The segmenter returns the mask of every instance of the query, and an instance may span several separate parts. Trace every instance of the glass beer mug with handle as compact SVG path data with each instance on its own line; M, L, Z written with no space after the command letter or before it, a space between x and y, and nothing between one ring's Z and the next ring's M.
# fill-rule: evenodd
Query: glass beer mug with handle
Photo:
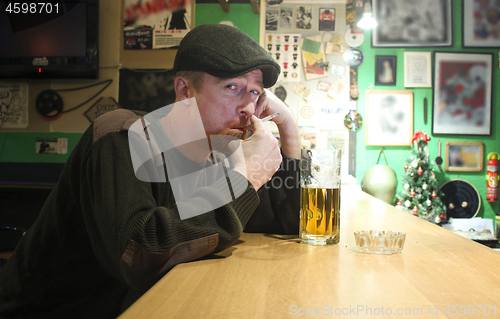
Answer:
M340 207L341 163L342 151L338 149L301 149L300 175L301 191L300 227L299 234L301 243L316 245L325 245L338 244L340 240Z

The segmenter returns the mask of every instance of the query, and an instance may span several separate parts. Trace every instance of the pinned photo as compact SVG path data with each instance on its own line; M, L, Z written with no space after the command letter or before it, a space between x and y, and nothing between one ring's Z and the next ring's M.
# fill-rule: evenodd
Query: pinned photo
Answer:
M266 13L266 25L265 27L267 31L276 31L278 28L278 10L267 10Z
M320 8L319 11L319 18L318 27L319 31L335 31L335 9L333 8Z
M296 13L297 11L296 20L296 29L305 30L311 30L312 28L312 6L297 6L297 8Z
M35 152L38 154L67 154L67 138L37 138L35 145Z

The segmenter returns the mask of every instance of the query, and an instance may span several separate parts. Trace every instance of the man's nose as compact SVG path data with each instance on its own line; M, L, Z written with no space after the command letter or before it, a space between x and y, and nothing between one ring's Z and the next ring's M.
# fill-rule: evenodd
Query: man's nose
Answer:
M250 93L241 98L241 103L238 110L241 115L246 115L244 116L251 117L255 112L256 105L257 101L258 100L254 98L256 97Z

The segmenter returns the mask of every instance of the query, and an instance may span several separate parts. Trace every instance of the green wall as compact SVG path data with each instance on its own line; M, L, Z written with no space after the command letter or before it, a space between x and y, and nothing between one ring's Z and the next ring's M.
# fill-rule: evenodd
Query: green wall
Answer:
M81 137L83 133L56 133L52 132L32 133L12 133L0 132L0 166L2 162L29 163L65 163L72 151ZM44 138L48 139L55 138L68 138L68 154L37 154L35 144L37 138Z
M260 20L259 15L255 14L250 3L246 4L230 4L229 12L224 12L219 4L197 4L195 10L195 26L203 24L211 24L218 23L222 21L231 21L236 27L245 32L255 39L257 41L259 41L259 22Z
M365 60L358 68L358 84L361 92L358 102L358 112L363 116L365 112L365 90L369 89L369 85L373 84L372 89L404 90L404 51L419 51L482 52L493 53L493 63L492 132L492 136L444 135L432 136L432 110L433 92L432 88L412 88L414 95L414 130L425 131L431 138L428 146L431 160L435 159L438 153L438 139L442 142L441 155L444 159L444 142L449 141L457 141L484 142L484 156L493 151L500 153L499 142L500 134L495 125L498 118L497 108L499 101L498 89L500 74L497 64L499 49L462 49L462 1L453 0L453 46L444 48L420 48L416 49L400 48L371 48L371 31L365 32L365 42L358 48L365 54ZM435 171L440 184L455 178L466 180L475 186L480 194L482 203L478 217L495 219L495 212L499 212L499 202L492 203L486 202L486 159L485 159L483 172L444 172L444 162L442 171L435 165ZM357 134L357 158L356 177L360 183L366 171L376 163L381 146L365 146L365 131L364 126ZM396 86L375 86L375 55L397 55L397 69ZM398 177L398 191L402 189L401 180L404 173L405 160L410 156L411 148L407 147L383 147L390 166L394 168ZM428 101L428 122L424 125L423 110L423 101L425 97ZM381 158L382 163L386 162Z

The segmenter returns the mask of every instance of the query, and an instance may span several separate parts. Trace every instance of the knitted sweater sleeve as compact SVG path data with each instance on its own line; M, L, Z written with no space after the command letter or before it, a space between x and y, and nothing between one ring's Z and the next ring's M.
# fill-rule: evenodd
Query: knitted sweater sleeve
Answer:
M140 181L135 175L128 146L127 131L104 134L92 142L89 150L82 152L81 156L89 155L79 166L72 168L79 171L79 178L74 181L74 188L81 204L86 230L97 259L104 270L119 280L124 281L140 294L146 291L169 270L177 264L197 259L216 251L220 251L233 244L240 236L249 218L259 203L258 195L248 181L241 175L235 172L228 172L229 176L221 178L210 186L198 188L190 202L176 202L169 183L153 183ZM182 220L179 215L179 207L198 207L206 201L216 202L223 188L227 186L227 177L233 182L245 186L242 194L229 203L207 212Z

